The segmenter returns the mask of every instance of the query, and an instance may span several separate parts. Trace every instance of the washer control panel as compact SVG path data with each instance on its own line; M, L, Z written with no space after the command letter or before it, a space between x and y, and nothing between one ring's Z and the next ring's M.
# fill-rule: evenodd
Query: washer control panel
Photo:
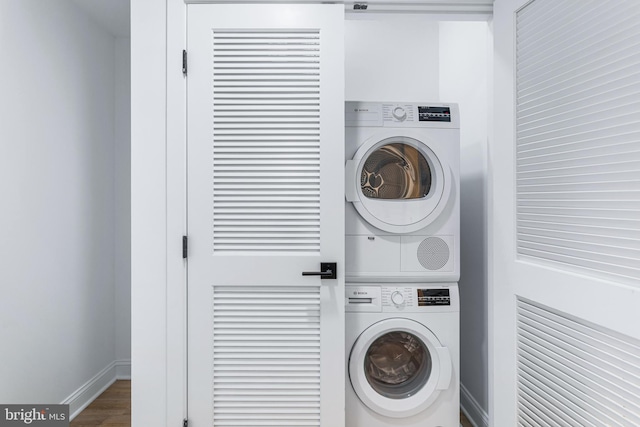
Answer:
M451 300L450 293L449 289L439 289L430 288L428 289L417 289L417 294L418 306L440 306L444 305L447 306L451 305Z
M415 302L413 293L411 288L399 287L382 287L382 305L386 307L391 306L397 307L408 306L413 306Z
M410 286L402 285L346 285L346 312L398 312L455 311L459 309L458 291L457 285L443 284L418 284Z

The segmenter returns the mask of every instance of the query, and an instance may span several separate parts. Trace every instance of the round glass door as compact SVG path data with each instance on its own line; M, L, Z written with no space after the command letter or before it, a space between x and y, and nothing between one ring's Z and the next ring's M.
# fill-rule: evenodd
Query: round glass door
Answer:
M351 202L363 219L381 230L394 233L408 233L420 230L435 220L446 207L451 192L452 178L450 170L428 144L407 136L392 136L384 139L372 138L361 145L351 161L347 161L347 200Z
M423 199L428 195L431 188L431 169L424 155L416 147L403 143L391 143L380 147L373 151L366 159L362 168L361 177L361 192L368 198L391 200Z
M447 349L441 345L436 336L425 326L413 320L401 318L389 318L373 324L362 332L352 347L348 364L348 374L355 393L366 406L380 415L396 418L402 418L414 415L424 410L436 400L442 390L448 387L451 376L451 360Z
M417 337L409 332L399 331L394 331L385 334L376 339L370 346L364 359L364 369L366 378L370 386L381 395L393 399L403 399L416 394L426 383L431 373L432 365L431 356L424 343Z

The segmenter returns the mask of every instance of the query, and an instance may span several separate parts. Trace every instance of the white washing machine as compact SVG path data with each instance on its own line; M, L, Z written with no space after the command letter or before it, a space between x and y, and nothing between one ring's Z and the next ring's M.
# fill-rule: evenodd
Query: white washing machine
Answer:
M434 284L389 285L385 284L366 284L346 286L346 346L347 356L346 405L346 427L455 427L459 426L459 298L457 284Z
M459 280L460 225L459 200L459 159L460 153L458 108L456 104L428 103L390 103L346 102L346 180L345 184L346 206L346 280L352 282L382 281L455 282Z

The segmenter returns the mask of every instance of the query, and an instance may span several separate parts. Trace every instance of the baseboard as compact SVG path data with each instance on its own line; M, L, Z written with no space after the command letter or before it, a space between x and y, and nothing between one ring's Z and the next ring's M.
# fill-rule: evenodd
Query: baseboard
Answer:
M462 411L474 427L488 427L489 423L489 419L488 415L480 405L464 386L463 384L460 384L460 405Z
M116 368L117 364L115 360L102 370L86 383L73 393L61 403L69 405L69 409L70 419L72 420L102 393L117 380Z
M115 361L116 372L115 374L117 380L131 380L131 359L121 359Z

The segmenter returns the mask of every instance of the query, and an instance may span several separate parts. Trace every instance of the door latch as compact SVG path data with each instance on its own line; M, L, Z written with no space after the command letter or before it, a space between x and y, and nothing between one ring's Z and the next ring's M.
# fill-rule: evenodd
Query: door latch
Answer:
M337 279L337 263L326 263L322 262L321 265L321 271L317 272L302 272L302 276L320 276L321 279Z

